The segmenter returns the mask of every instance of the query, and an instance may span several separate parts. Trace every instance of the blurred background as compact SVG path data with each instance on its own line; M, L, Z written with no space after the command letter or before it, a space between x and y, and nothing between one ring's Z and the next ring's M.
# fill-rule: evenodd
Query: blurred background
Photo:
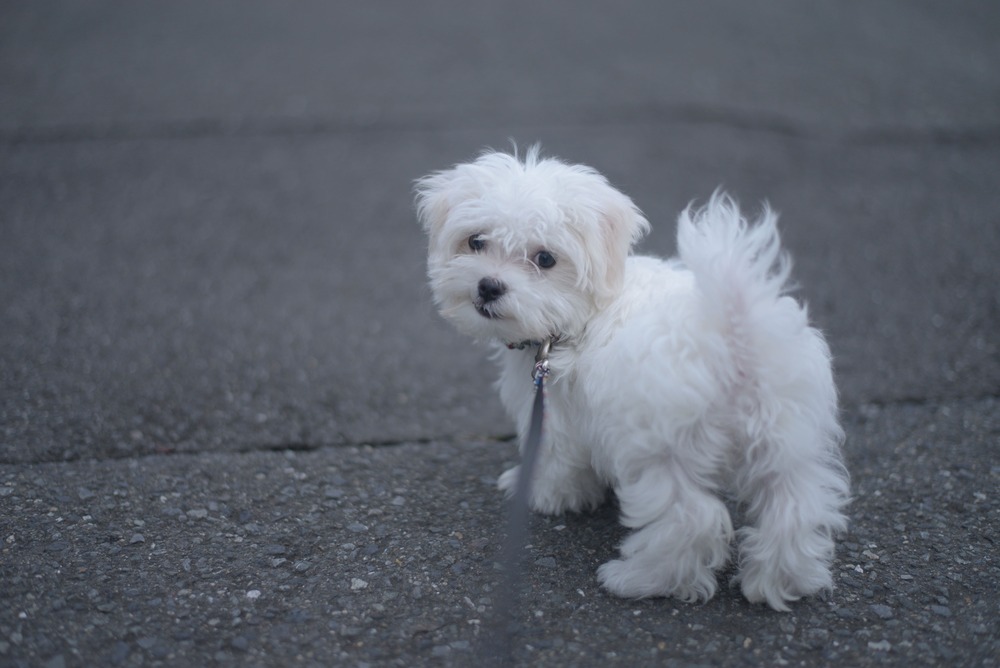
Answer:
M424 283L424 241L412 214L412 179L472 157L482 148L541 142L548 153L596 167L645 210L654 228L641 251L671 254L676 213L722 184L751 209L764 199L782 213L782 226L812 318L829 334L847 407L927 396L943 397L995 390L1000 373L996 344L998 220L995 197L1000 109L1000 10L995 2L870 1L820 2L361 2L46 2L5 2L0 9L0 405L3 462L24 462L194 450L236 450L426 439L447 434L504 437L512 432L489 388L494 373L482 352L439 321Z

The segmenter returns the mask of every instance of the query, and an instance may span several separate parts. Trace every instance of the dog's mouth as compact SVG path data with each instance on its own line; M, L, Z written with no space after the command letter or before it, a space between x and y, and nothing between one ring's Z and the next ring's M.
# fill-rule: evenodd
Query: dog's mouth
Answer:
M503 317L493 309L496 307L494 302L484 302L477 300L473 302L476 311L482 316L488 319L499 319Z

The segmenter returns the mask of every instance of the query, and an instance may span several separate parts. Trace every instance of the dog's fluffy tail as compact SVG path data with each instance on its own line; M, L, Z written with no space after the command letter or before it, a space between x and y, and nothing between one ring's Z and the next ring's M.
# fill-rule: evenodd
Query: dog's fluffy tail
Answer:
M805 310L790 300L780 299L789 288L788 282L792 260L781 250L776 214L765 204L759 219L752 224L742 215L736 202L718 189L704 207L695 209L690 205L680 216L678 224L678 250L683 264L693 272L706 314L715 331L725 332L728 348L734 356L735 368L748 378L759 365L762 344L765 349L773 334L807 326ZM789 318L797 319L797 323L788 322Z
M752 223L743 217L735 200L717 190L704 208L694 209L689 206L680 216L678 227L678 244L681 261L694 275L706 330L721 333L726 353L715 368L721 379L745 405L739 407L752 412L766 411L771 414L762 416L761 428L774 418L775 400L784 400L811 414L827 429L837 430L836 390L833 381L829 349L820 332L809 326L807 309L788 295L791 260L781 248L776 215L766 204L758 219Z

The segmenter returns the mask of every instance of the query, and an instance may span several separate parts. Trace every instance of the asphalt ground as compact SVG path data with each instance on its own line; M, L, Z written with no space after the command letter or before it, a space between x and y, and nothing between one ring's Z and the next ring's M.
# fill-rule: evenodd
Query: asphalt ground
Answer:
M1000 195L1000 8L991 2L539 3L120 3L4 2L0 19L0 665L466 665L481 662L497 588L503 505L494 478L516 458L511 425L497 405L487 353L453 332L435 315L424 279L424 238L412 215L412 179L514 140L599 169L643 208L654 227L640 252L670 255L676 212L721 184L749 207L766 198L777 211L803 299L834 351L854 494L850 530L838 544L833 595L799 602L785 615L749 604L727 585L706 605L614 599L596 587L595 572L624 536L612 503L592 514L533 519L521 608L508 650L519 665L997 665L1000 661L1000 568L997 551L1000 465Z

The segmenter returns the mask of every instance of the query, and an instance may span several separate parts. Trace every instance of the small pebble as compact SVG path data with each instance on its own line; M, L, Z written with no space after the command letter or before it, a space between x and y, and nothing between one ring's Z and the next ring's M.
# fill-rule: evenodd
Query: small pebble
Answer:
M886 605L880 604L874 604L869 607L873 613L881 619L885 620L893 618L894 614L892 608Z
M260 590L253 589L246 592L246 598L251 600L255 600L260 598L261 594Z
M142 533L136 533L132 535L129 541L129 544L140 544L145 542L145 539Z
M119 665L125 662L129 655L130 651L130 647L128 643L119 641L113 645L109 656L109 660L112 665Z
M352 578L350 585L351 590L356 591L364 589L368 587L368 583L362 579L356 578Z
M829 639L829 632L827 629L819 628L811 628L806 631L805 636L807 642L814 648L819 648L825 645Z
M64 656L61 654L57 654L44 663L45 668L65 668L66 665Z

